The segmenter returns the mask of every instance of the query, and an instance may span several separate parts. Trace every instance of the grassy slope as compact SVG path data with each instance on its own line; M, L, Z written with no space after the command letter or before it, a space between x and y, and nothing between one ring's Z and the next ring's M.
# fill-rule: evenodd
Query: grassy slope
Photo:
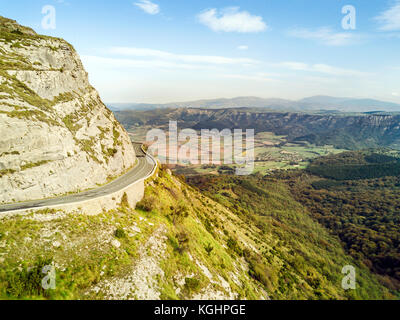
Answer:
M310 219L306 210L293 200L282 185L272 184L266 189L253 189L249 186L236 186L227 178L215 182L215 190L207 193L216 199L218 203L170 175L168 171L161 170L158 177L148 183L143 200L135 211L121 203L121 209L95 216L67 215L50 211L24 217L12 218L0 221L0 298L101 299L110 297L110 292L101 284L105 281L116 283L140 267L146 269L147 265L140 266L144 255L154 258L162 272L155 276L155 285L148 279L148 283L162 299L221 298L259 299L269 297L273 299L317 299L376 298L388 297L366 269L359 269L357 292L346 293L341 288L341 267L354 262L342 250L336 238L329 236L324 229ZM53 291L39 291L42 275L39 268L52 260L57 269L57 288ZM163 253L154 254L152 248L145 243L160 229L164 230ZM245 203L250 203L249 198L263 210L264 216L248 213L252 211L260 213L258 209L244 208ZM118 249L111 244L116 239L121 245ZM129 298L137 298L134 291ZM140 232L133 232L138 227ZM98 286L101 290L93 291Z
M71 215L50 211L2 220L0 226L0 298L101 299L110 296L106 289L96 293L91 290L103 281L121 279L135 268L145 244L153 234L162 227L166 230L165 253L155 257L164 273L163 277L158 277L155 290L160 293L160 298L173 299L208 298L207 293L220 297L231 297L253 299L268 298L261 285L251 278L245 269L245 263L232 252L224 247L225 236L216 231L208 232L207 227L212 219L227 219L226 228L232 233L237 219L222 207L183 184L164 171L160 171L160 177L150 182L146 190L146 197L139 209L133 210L122 204L120 209L95 216L88 216L79 214ZM40 281L44 276L40 271L41 267L51 261L55 264L57 271L57 290L43 292L40 288ZM111 244L117 239L121 245L118 249ZM175 214L178 208L183 208L186 214ZM139 233L133 232L136 228L140 229ZM226 288L227 282L232 290Z

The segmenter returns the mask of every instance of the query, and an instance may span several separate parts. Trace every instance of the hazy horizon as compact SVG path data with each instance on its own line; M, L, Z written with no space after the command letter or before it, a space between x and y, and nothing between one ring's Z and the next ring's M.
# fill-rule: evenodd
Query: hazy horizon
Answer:
M266 100L273 100L275 99L280 100L284 100L294 102L298 102L305 99L317 97L326 97L342 99L369 100L376 100L382 102L392 103L400 105L400 101L392 101L388 98L389 99L380 99L370 98L365 96L355 97L345 97L331 96L320 94L312 96L305 96L298 99L287 99L283 97L269 96L270 97L254 96L247 96L241 95L229 97L216 97L202 98L190 100L168 101L152 102L130 101L123 102L113 101L105 101L105 104L135 104L139 105L143 104L148 105L154 104L159 105L165 105L177 103L178 104L185 103L202 101L225 100L231 100L243 98L252 98Z

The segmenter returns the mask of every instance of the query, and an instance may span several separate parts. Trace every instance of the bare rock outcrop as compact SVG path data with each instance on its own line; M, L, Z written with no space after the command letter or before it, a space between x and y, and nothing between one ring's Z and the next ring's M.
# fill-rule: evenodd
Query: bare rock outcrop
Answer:
M34 199L40 199L96 187L121 174L134 165L136 158L129 136L102 102L96 90L90 85L87 74L78 55L72 46L61 39L38 35L32 29L20 26L15 21L0 17L0 203L9 203Z

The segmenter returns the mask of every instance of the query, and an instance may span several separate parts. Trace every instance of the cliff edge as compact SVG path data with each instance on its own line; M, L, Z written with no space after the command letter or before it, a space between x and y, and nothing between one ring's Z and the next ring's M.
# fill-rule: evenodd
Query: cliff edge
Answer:
M96 187L123 173L135 164L136 156L128 134L104 105L95 89L90 85L87 74L77 53L69 43L61 39L36 34L32 29L21 26L12 20L0 16L0 203L7 203L46 198Z

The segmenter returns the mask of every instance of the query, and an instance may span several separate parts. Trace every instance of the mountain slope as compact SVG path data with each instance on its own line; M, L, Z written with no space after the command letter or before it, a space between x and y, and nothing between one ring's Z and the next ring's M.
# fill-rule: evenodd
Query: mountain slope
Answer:
M249 276L246 263L232 252L227 250L221 234L209 229L209 219L223 217L228 218L228 212L171 175L170 171L162 169L158 172L158 178L148 180L145 197L135 210L124 203L115 210L97 215L85 215L67 214L61 211L48 212L44 211L22 217L14 217L3 220L0 226L0 298L19 298L76 299L243 299L268 299L268 295L260 284ZM42 291L40 279L28 275L40 270L43 264L54 265L57 271L56 290ZM14 250L14 245L20 249Z
M0 225L0 297L12 298L41 297L52 299L306 299L375 299L392 297L363 266L358 266L354 260L345 254L337 239L329 235L318 223L314 223L304 208L293 200L283 184L269 183L257 189L251 184L239 183L231 178L199 177L199 186L207 195L203 194L176 177L168 169L162 168L158 171L158 177L148 180L144 198L134 210L123 203L115 210L94 216L67 214L60 212L40 212L23 217L14 217L2 221ZM46 291L40 290L40 277L36 278L31 273L41 271L40 267L47 264L55 265L57 277L55 290ZM349 264L357 267L357 291L344 291L341 286L343 266Z
M134 165L136 157L128 135L112 114L104 105L95 89L89 84L87 74L76 52L70 44L60 39L37 35L32 29L20 26L15 21L0 17L0 203L39 199L95 187L106 182L111 178L121 174Z
M245 234L255 241L259 251L254 252L244 251L244 257L253 269L255 277L269 288L268 292L276 299L373 299L388 298L392 296L379 284L376 277L370 273L367 267L346 255L338 239L332 236L320 225L313 221L308 210L299 203L293 199L287 186L279 180L257 175L246 177L222 176L203 176L193 177L189 179L190 184L196 186L205 194L230 210L242 221L240 225L245 230ZM344 291L341 287L341 282L343 278L342 268L347 265L356 267L357 281L357 290ZM242 247L246 250L246 244Z

